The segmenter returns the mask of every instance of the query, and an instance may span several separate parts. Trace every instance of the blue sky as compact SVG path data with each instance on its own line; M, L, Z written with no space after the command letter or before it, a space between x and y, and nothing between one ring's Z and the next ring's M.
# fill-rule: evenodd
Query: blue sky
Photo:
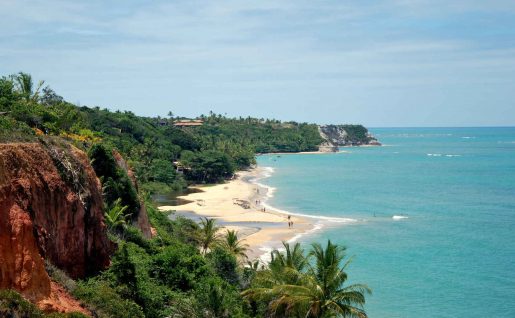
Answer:
M193 116L212 111L233 116L253 116L322 123L362 123L368 126L460 126L515 125L515 1L411 1L407 0L387 1L148 1L123 0L113 1L44 1L0 0L0 74L4 75L21 71L29 72L37 79L43 79L62 96L73 103L132 111L141 115L165 115L170 110L179 115Z

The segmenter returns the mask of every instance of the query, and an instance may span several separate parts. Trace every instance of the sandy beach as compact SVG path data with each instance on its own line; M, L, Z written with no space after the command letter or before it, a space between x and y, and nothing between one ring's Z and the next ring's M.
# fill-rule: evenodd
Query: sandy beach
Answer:
M219 225L223 226L222 233L227 229L235 229L249 246L250 250L248 254L249 260L259 257L271 249L280 247L282 241L288 241L300 234L307 232L314 227L312 220L296 216L290 216L294 227L288 228L288 215L281 213L263 205L266 201L268 188L252 183L253 179L260 178L267 172L260 167L238 172L234 179L223 184L208 186L193 187L203 191L178 197L191 202L180 205L170 206L163 205L158 208L163 211L174 211L187 217L198 216L203 216L217 219Z

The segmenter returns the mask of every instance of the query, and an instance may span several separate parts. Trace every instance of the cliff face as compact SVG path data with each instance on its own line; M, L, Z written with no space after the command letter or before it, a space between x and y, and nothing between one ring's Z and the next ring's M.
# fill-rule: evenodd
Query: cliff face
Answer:
M98 271L107 267L113 246L107 237L106 227L103 222L103 213L100 183L89 163L87 156L81 150L68 146L44 145L37 143L30 144L0 144L0 288L12 288L17 290L30 300L50 309L67 310L59 307L60 296L55 296L59 288L51 281L44 268L44 259L67 272L72 278L79 278Z
M319 127L320 136L325 140L320 146L318 150L326 152L337 152L339 146L351 146L374 145L380 146L381 144L377 139L370 134L366 128L361 125L324 125Z

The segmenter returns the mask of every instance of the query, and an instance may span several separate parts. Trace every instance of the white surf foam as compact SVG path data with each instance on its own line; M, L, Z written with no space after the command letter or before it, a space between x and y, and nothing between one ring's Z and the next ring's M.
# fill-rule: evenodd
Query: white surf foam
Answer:
M261 176L251 179L250 182L260 187L267 189L266 196L268 197L263 201L262 206L269 210L282 214L302 217L320 220L333 222L340 223L348 223L357 222L357 220L350 218L335 217L331 217L319 215L313 215L300 213L296 213L289 211L283 210L275 207L267 203L268 198L272 198L276 190L277 189L268 185L258 182L260 180L270 177L274 170L273 168L269 167L263 167L263 171L265 171Z
M301 237L312 234L321 230L325 227L324 224L320 223L317 223L313 228L308 231L301 233L298 234L286 242L290 243L294 243L299 240L300 240Z
M392 218L394 220L398 220L407 219L408 217L409 216L397 215L393 215Z
M262 263L266 264L270 262L271 258L270 254L273 250L277 250L280 252L284 252L285 250L282 244L281 242L281 245L276 246L275 248L270 246L264 246L258 249L263 252L258 258ZM287 243L292 244L298 241L303 237L309 235L310 235L321 230L325 227L325 224L321 223L317 223L313 228L308 231L295 235L295 236L287 241L286 240Z
M303 236L310 235L323 229L328 225L336 223L341 224L358 222L358 220L350 218L334 217L297 213L277 208L267 203L267 200L273 197L276 190L277 189L271 186L258 182L269 177L276 171L271 167L262 167L262 173L258 176L249 180L252 183L263 189L266 189L266 198L262 200L261 205L267 209L267 210L282 214L313 219L317 221L312 229L296 235L286 242L291 243L299 241ZM285 249L278 245L273 247L268 245L258 249L264 253L257 258L262 262L266 264L270 261L270 252L275 249L282 251Z
M438 157L443 157L441 156L450 157L460 157L463 155L455 154L447 154L433 153L430 153L426 154L427 156Z

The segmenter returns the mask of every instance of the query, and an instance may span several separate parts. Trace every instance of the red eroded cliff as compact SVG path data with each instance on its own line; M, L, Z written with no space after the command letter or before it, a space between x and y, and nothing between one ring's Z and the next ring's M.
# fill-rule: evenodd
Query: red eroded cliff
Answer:
M12 288L17 290L30 300L40 305L43 309L63 311L77 310L78 303L66 298L65 292L53 283L45 270L44 258L74 278L80 278L108 267L109 257L114 245L108 240L106 228L103 222L103 209L101 185L92 168L86 155L75 147L62 144L18 143L20 144L0 144L0 288Z

